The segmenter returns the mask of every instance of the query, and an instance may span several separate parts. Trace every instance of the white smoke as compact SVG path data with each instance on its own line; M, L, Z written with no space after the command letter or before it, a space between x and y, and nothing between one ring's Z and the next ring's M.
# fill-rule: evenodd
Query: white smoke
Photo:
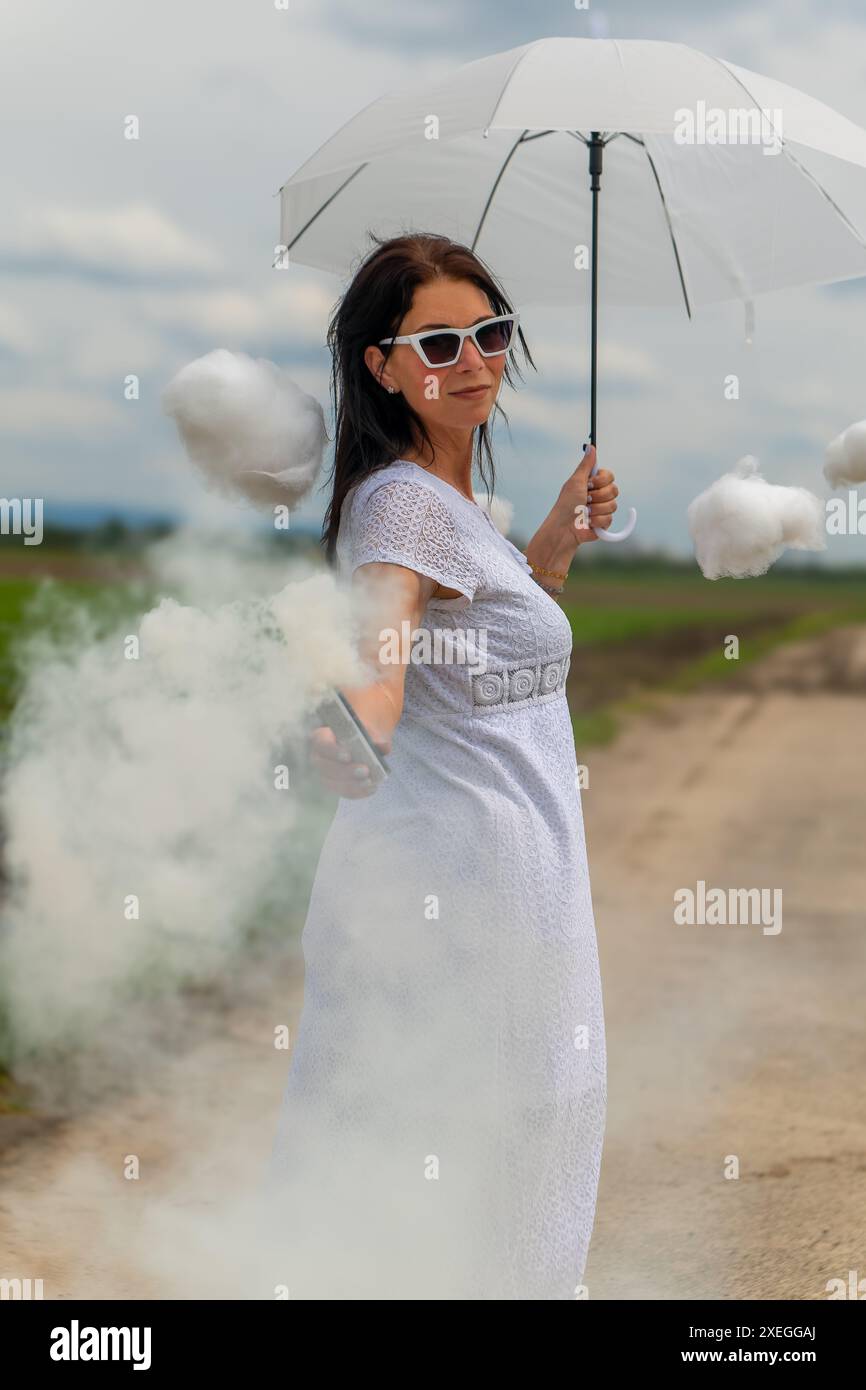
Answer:
M745 456L738 461L733 471L722 476L690 503L688 510L689 527L699 565L706 578L758 576L766 572L786 548L820 551L826 549L825 510L822 500L804 488L771 484L760 475L756 458Z
M76 1099L100 1093L108 1070L119 1076L134 1066L143 1045L130 1001L136 994L160 997L189 982L219 976L260 914L289 909L291 875L310 850L294 782L303 765L309 717L328 686L356 680L355 617L330 571L272 565L270 593L249 593L267 582L264 562L250 580L244 548L233 555L229 538L220 540L219 566L213 565L215 540L185 532L155 548L154 558L181 597L165 597L138 619L100 630L81 611L69 610L50 636L33 637L24 656L24 682L8 731L0 811L7 835L5 858L11 881L0 934L0 979L16 1077L32 1083L45 1099L57 1104L71 1087L74 1059L92 1050L100 1057L74 1078ZM239 594L232 602L207 596L216 570L219 591ZM44 1064L52 1054L64 1061L55 1069Z
M602 1083L596 1061L576 1049L572 1029L587 1013L577 997L541 1030L545 983L561 952L563 978L575 947L502 923L490 897L499 851L495 836L483 833L469 860L408 856L400 837L358 835L348 873L340 849L324 853L316 883L332 904L303 940L310 1005L269 1165L275 1110L268 1112L264 1079L274 1064L274 1034L286 1021L288 1002L272 993L251 1069L263 1103L244 1110L221 1090L224 1049L182 1053L166 1079L173 1039L188 1042L196 1010L185 987L217 985L228 1006L250 987L249 934L275 917L287 934L304 902L299 882L318 850L296 778L314 708L327 688L365 683L355 652L358 628L378 606L342 592L329 572L270 564L254 539L211 531L184 531L150 550L158 592L172 591L137 619L101 626L72 611L27 650L23 688L10 724L1 807L11 882L0 933L2 1000L14 1074L45 1103L74 1113L103 1100L104 1152L62 1146L58 1162L36 1162L40 1181L14 1197L25 1231L57 1215L67 1246L88 1248L87 1271L73 1266L47 1296L80 1296L97 1246L103 1278L96 1297L274 1297L278 1289L334 1297L405 1295L403 1271L412 1270L413 1296L448 1297L477 1285L468 1251L499 1202L516 1211L518 1194L561 1177L544 1173L553 1137L583 1174L595 1154ZM204 372L191 396L184 385L168 395L191 456L221 489L250 495L249 462L270 480L256 500L297 500L311 473L276 466L304 455L297 433L284 449L289 422L276 402L258 445L247 450L256 384L244 376L233 415L230 392ZM538 1091L550 1030L584 1077L580 1102L565 1110ZM502 1065L516 1146L492 1187L504 1095L488 1083ZM478 809L468 796L449 806L449 831L461 847L478 838ZM502 1039L478 1000L482 984L495 1015L512 976L522 985L510 1008L516 1036ZM156 1132L141 1123L139 1097L154 1082L167 1096ZM446 906L441 922L424 911L431 892ZM504 1250L486 1256L506 1278ZM460 1092L447 1062L461 1057ZM138 1181L117 1187L131 1161ZM215 1101L209 1109L194 1100L205 1088ZM252 969L268 972L266 951Z
M15 1043L14 1073L82 1124L33 1155L6 1191L25 1249L38 1248L50 1269L47 1297L259 1298L290 1297L454 1297L477 1286L468 1251L501 1202L514 1211L530 1190L548 1218L561 1223L553 1192L562 1173L546 1171L552 1145L584 1174L592 1163L602 1082L596 1059L574 1049L573 1022L587 1017L583 999L569 996L553 1019L543 1009L551 972L568 979L575 943L525 932L525 923L502 921L493 893L499 854L495 835L478 834L478 812L471 795L449 805L449 832L473 854L430 858L426 842L407 856L405 836L363 834L344 863L345 846L325 851L317 884L330 905L304 943L310 1013L296 1044L289 1105L275 1106L288 1069L274 1032L290 1021L292 1000L276 980L254 1019L243 1013L254 1060L237 1066L231 1007L251 991L245 932L266 908L287 918L303 904L292 874L313 858L303 795L277 789L274 770L304 742L306 720L327 685L357 683L355 608L327 572L296 574L269 592L264 568L237 561L232 602L207 597L216 540L183 534L155 548L155 562L178 590L134 621L100 632L82 622L65 642L34 645L11 731L3 799L13 891L6 909L0 970ZM188 1048L196 996L167 1011L164 1001L183 985L215 981L227 1006L205 1047ZM551 1045L567 1050L581 1070L580 1098L559 1107L544 1088L544 1071ZM507 1037L495 1025L499 999L516 981ZM222 538L219 591L231 586L231 548ZM504 1121L512 1128L514 1149L500 1165L496 1147ZM444 905L441 919L425 911L431 892ZM508 1278L506 1251L486 1256ZM251 971L267 980L266 950ZM461 1058L459 1093L448 1059ZM164 1051L152 1038L167 1019ZM141 907L136 917L124 910L132 893ZM238 1074L251 1097L232 1092ZM502 1088L488 1084L502 1066Z

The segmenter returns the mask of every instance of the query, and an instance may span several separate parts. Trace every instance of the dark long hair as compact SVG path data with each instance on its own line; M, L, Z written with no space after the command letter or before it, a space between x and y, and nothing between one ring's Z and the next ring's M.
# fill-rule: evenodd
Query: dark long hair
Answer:
M375 246L359 267L337 307L329 325L327 341L332 355L332 386L336 424L335 452L331 476L333 489L323 525L322 540L329 561L333 561L343 504L350 489L365 477L401 457L404 452L415 447L419 435L436 454L433 444L420 417L407 403L402 393L391 395L380 387L364 361L364 349L394 334L411 306L416 288L439 277L473 282L488 295L494 317L514 311L492 273L469 248L442 235L414 233L385 240L370 233ZM491 496L494 482L494 463L487 421L476 427L474 460ZM508 352L503 374L510 385L515 385L511 367L522 380L522 374ZM521 328L517 333L527 362L536 368ZM495 408L508 424L508 416L497 402Z

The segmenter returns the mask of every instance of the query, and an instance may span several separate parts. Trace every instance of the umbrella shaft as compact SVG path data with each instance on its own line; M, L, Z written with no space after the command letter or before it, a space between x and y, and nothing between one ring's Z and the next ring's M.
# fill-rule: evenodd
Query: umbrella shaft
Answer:
M598 205L603 156L603 142L599 132L592 132L591 139L588 143L589 155L589 170L591 178L592 212L591 287L591 410L590 443L595 446L597 442L597 320L598 298Z

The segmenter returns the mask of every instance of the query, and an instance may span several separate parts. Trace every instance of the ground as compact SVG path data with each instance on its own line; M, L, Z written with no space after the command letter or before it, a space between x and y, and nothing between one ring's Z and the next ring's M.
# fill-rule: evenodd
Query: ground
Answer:
M866 952L863 861L866 631L855 626L777 651L753 666L736 688L666 696L632 718L612 745L577 751L590 773L583 806L602 968L609 1066L609 1112L596 1224L586 1275L591 1299L822 1299L830 1279L866 1276L866 1037L862 1023ZM220 1274L202 1270L192 1250L221 1194L249 1190L264 1164L286 1069L286 1055L272 1048L274 1020L294 1021L300 1000L299 957L290 951L277 965L252 971L239 1000L152 1079L150 1087L62 1122L13 1111L0 1118L0 1276L42 1277L46 1298L218 1297ZM760 924L676 926L673 894L702 878L709 887L781 888L783 930L765 935ZM122 1167L130 1152L142 1157L141 1177L129 1183ZM235 1281L256 1297L243 1269L233 1270ZM740 1176L725 1177L736 1158Z

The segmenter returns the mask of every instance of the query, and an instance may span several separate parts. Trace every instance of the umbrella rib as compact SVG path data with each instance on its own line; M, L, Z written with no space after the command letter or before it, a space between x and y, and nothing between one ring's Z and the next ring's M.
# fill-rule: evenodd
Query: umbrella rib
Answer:
M542 38L532 41L526 45L515 60L507 76L504 80L493 109L483 129L484 133L491 129L504 95L518 68L534 49L547 40Z
M540 130L530 134L524 132L518 144L523 142L528 143L533 140L559 132L552 130Z
M683 268L671 219L661 183L655 164L646 146L644 141L628 132L611 132L604 141L605 146L620 136L624 136L643 148L654 176L657 188L662 204L675 257L680 284L688 317L692 317L689 299L685 283ZM574 131L566 132L586 144L586 139L580 132Z
M838 205L821 183L793 154L788 148L786 142L782 141L784 152L795 166L820 192L850 231L864 248L866 248L866 240L842 209Z
M765 109L761 108L743 81L733 72L723 60L713 58L736 83L740 86L754 106L766 119L787 157L802 174L816 187L860 244L866 247L866 240L857 228L835 201L817 177L810 172L793 154L788 147L788 143L776 129Z
M573 138L576 138L586 145L590 144L586 137L579 131L574 131L568 130L564 132ZM602 142L605 147L624 132L609 133L606 137L602 132Z
M471 244L471 250L474 252L489 210L498 187L511 160L520 144L527 138L528 133L525 129L514 143L503 162L489 193ZM553 133L545 131L538 134L546 134Z
M643 148L651 168L662 205L674 253L681 287L688 317L692 317L690 304L685 282L682 264L669 210L655 163L643 140L627 132L619 132Z
M298 232L291 242L286 246L288 252L306 232L309 228L328 207L342 192L355 177L366 168L369 161L365 162L357 167L340 186L317 210L304 226Z

